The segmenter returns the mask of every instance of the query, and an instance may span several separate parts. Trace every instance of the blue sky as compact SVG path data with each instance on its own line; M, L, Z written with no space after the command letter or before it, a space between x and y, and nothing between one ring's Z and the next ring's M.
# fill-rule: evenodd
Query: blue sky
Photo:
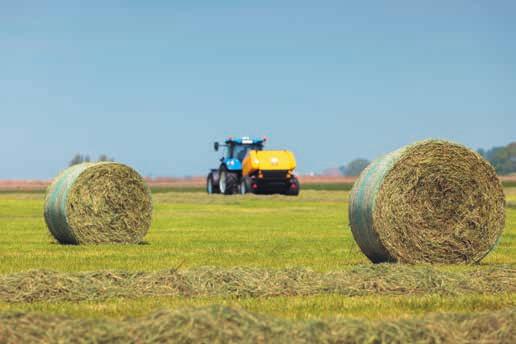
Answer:
M373 158L413 141L430 137L449 139L476 148L505 144L516 139L516 5L511 1L80 1L0 1L0 178L52 178L78 151L95 156L105 153L133 166L145 175L160 176L202 175L217 164L218 155L212 151L212 141L229 136L255 135L269 137L269 148L290 148L296 153L300 172L318 171L345 163L357 157Z

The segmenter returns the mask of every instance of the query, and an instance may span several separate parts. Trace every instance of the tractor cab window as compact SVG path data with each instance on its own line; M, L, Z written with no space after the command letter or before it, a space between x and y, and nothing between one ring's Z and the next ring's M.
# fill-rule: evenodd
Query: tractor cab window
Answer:
M233 154L232 157L237 159L241 161L245 158L246 155L249 150L262 150L263 146L261 145L256 144L252 145L240 145L234 146L233 150Z
M232 147L229 145L225 147L224 152L224 157L229 158L231 157L232 151Z

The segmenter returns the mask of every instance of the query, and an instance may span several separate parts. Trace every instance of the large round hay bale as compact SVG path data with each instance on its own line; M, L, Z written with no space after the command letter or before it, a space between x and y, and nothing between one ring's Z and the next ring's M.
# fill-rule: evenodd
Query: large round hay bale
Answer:
M48 189L45 202L44 216L50 233L62 244L116 243L140 243L150 227L152 214L152 203L150 191L141 176L133 169L123 164L108 162L86 163L75 165L67 169L57 176Z
M365 255L373 262L444 263L465 263L478 262L491 251L498 241L504 228L505 218L505 200L501 184L492 166L477 153L461 145L441 140L428 140L409 145L388 154L371 163L362 173L354 185L350 195L349 210L349 220L354 238Z

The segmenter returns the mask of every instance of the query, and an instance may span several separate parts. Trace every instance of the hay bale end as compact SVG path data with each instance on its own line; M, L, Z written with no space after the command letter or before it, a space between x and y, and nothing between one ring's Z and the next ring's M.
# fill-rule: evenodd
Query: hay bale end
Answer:
M469 263L478 262L494 248L502 233L505 222L505 200L501 184L492 166L477 153L461 145L441 140L426 140L403 147L372 162L362 173L354 185L350 195L349 208L349 221L354 238L362 251L372 262L443 263Z
M140 243L150 227L152 215L152 201L150 191L142 177L134 170L126 165L110 162L84 163L70 167L57 176L48 189L45 201L44 215L47 226L53 237L59 242L65 244L125 243Z

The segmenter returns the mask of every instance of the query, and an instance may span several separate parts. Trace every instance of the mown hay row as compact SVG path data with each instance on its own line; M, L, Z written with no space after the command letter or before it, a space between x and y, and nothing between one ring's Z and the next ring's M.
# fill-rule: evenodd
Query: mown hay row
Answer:
M85 163L72 166L61 173L48 188L45 203L44 215L49 231L58 242L65 244L121 243L140 243L151 225L152 209L152 202L150 192L142 177L131 168L122 164L109 162L100 163Z
M505 221L505 200L502 187L492 166L477 153L461 145L441 140L427 140L404 147L374 161L364 170L354 185L350 194L349 211L349 220L353 235L357 243L366 256L373 262L440 263L469 263L478 262L494 248L502 233Z
M210 296L255 297L288 296L326 294L337 294L353 296L368 295L400 295L433 293L453 295L463 293L499 293L516 292L516 266L471 267L465 271L446 272L430 266L410 266L387 264L358 266L346 271L338 271L322 273L300 268L282 269L277 270L254 268L202 268L182 271L174 270L154 272L132 272L110 271L65 273L45 270L36 270L8 275L0 275L0 300L7 302L29 302L67 300L71 301L84 300L101 300L113 297L121 297L134 298L144 296L180 296L187 297Z
M34 313L0 314L0 343L42 342L47 343L79 343L84 342L107 343L162 343L167 342L184 343L373 343L512 343L515 337L516 309L477 314L436 314L420 318L396 320L372 321L353 319L338 319L307 321L291 321L254 314L241 309L234 309L221 306L210 306L170 311L160 311L138 319L113 320L105 319L100 320L76 319L68 317Z

